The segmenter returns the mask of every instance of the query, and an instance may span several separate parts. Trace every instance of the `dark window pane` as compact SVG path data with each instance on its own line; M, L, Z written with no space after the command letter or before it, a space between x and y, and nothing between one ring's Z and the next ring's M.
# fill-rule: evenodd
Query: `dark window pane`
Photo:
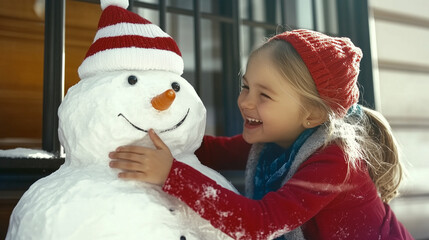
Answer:
M240 12L242 19L260 22L264 22L274 24L282 24L282 12L281 14L282 1L274 0L268 0L264 1L256 0L240 0Z
M207 109L207 124L206 133L213 135L225 128L224 127L225 122L218 120L224 110L222 107L222 98L223 94L220 93L222 88L222 60L220 24L217 22L206 20L202 20L201 23L202 36L201 37L201 64L202 68L201 77L201 97Z
M172 7L184 9L189 10L193 10L193 0L167 0L167 7Z

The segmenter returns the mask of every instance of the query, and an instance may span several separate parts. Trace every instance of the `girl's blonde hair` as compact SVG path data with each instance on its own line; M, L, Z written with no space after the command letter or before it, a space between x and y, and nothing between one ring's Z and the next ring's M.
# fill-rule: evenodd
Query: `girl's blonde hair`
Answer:
M322 99L319 95L311 75L302 59L293 47L288 42L281 40L271 40L254 51L250 57L263 50L268 50L273 58L273 62L295 90L300 94L304 103L304 111L306 106L311 106L321 109L326 115L326 121L322 124L326 127L327 137L325 141L325 147L330 144L334 143L341 147L346 156L350 166L355 169L358 167L358 161L362 160L366 161L370 175L383 201L387 203L398 195L398 188L403 176L403 168L399 159L399 150L395 139L388 123L384 117L379 113L363 106L360 114L349 114L344 117L340 117L329 107L332 100L335 104L335 99Z

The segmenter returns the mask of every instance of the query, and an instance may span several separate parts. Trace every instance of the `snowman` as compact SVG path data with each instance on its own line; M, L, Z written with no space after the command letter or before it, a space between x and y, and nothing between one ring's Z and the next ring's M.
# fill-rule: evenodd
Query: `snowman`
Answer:
M59 136L66 153L65 163L54 173L35 182L22 197L12 213L6 240L33 239L41 240L50 239L76 239L80 240L109 239L151 239L182 240L231 239L197 214L185 204L163 192L160 187L142 182L121 180L117 177L118 171L109 167L110 160L108 154L121 145L139 145L149 147L154 147L148 135L148 130L153 129L169 148L175 159L193 167L214 180L223 187L236 191L232 185L218 173L200 164L194 153L201 143L205 127L205 108L191 85L181 77L183 70L183 62L180 51L174 40L157 26L136 14L127 11L128 0L101 0L102 11L97 33L79 70L80 82L70 88L58 111L59 119Z

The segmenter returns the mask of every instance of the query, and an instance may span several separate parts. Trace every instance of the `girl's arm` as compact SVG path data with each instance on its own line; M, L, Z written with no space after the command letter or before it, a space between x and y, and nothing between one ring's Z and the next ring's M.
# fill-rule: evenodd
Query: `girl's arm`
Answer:
M118 147L115 151L109 153L109 158L113 159L109 163L109 167L123 170L118 174L119 178L142 181L163 186L165 182L173 164L173 157L168 147L152 129L149 132L149 136L154 144L155 148L151 148L140 146L135 146L131 145ZM240 134L234 137L206 137L201 147L197 151L201 161L207 165L216 169L244 169L250 147L243 139Z
M204 136L202 143L200 147L195 153L201 163L211 168L218 170L240 170L245 169L247 159L250 149L251 145L245 142L242 135L238 135L231 137L222 137Z
M163 187L164 191L180 199L206 219L214 226L235 239L269 239L283 234L303 224L315 215L338 195L345 178L347 170L347 166L342 156L341 149L329 149L328 153L315 155L306 161L292 178L278 191L269 193L261 200L251 200L221 187L212 180L185 164L174 161L168 177Z

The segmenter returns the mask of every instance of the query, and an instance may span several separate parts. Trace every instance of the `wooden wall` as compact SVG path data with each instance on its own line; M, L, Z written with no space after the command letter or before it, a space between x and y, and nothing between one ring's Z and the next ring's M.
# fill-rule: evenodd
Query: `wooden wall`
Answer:
M34 148L41 148L43 95L44 29L44 16L37 16L34 5L37 0L1 0L0 5L0 149L6 149L19 147ZM66 0L65 56L65 90L79 80L77 69L84 57L88 48L92 42L95 34L101 10L99 4L84 3L76 1Z
M34 8L36 0L0 0L0 149L6 149L19 147L30 148L41 148L42 125L44 42L44 15L38 16ZM100 5L67 0L66 5L65 58L65 89L79 81L77 70L93 40L101 12ZM8 226L10 214L22 194L22 190L5 193L0 190L0 239L4 239Z

